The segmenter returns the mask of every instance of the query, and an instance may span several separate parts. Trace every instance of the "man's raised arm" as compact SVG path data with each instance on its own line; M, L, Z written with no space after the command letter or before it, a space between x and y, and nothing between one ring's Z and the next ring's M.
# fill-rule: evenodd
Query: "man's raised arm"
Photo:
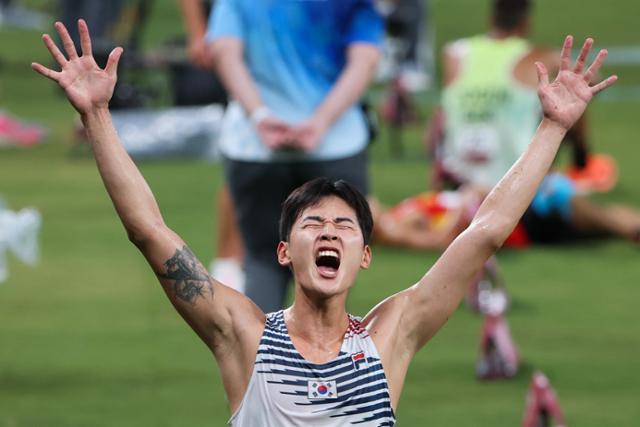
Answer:
M236 331L242 322L260 325L263 320L262 314L248 299L213 280L179 236L169 229L165 224L151 190L123 147L112 124L108 106L117 78L117 67L123 48L116 48L111 52L105 69L99 69L92 55L89 32L85 22L81 19L78 23L83 55L78 55L64 25L58 22L55 27L59 34L67 56L60 51L48 34L43 36L44 43L60 67L61 71L52 70L34 62L31 67L37 72L57 82L65 92L71 104L80 114L91 144L100 175L131 241L139 248L158 277L171 302L207 345L214 350L236 339Z
M549 83L547 70L542 63L536 63L539 81L538 92L544 115L543 119L528 148L485 199L470 225L447 249L434 265L417 284L377 307L372 313L397 310L401 312L400 332L405 334L404 349L412 353L424 345L443 325L459 305L473 279L490 256L498 250L522 216L551 165L562 140L567 131L580 118L593 96L615 82L617 77L613 76L593 86L591 82L608 53L604 50L600 51L592 65L584 72L584 64L593 42L592 38L586 40L574 67L570 68L570 53L573 39L568 35L562 49L560 71L555 81ZM388 309L385 305L396 308Z

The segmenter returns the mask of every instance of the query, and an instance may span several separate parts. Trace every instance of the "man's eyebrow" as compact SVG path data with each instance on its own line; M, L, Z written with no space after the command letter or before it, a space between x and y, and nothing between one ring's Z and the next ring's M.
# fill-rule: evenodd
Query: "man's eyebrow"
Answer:
M307 216L302 220L305 221L309 220L311 221L324 222L324 218L320 216L314 215L309 215L311 216Z
M355 224L353 220L351 218L347 217L336 217L334 220L335 223L338 223L349 222L353 224Z

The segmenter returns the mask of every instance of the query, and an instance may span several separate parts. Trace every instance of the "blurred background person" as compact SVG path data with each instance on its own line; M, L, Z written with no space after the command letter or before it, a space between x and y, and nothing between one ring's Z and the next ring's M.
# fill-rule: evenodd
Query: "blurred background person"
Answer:
M190 62L194 65L202 69L212 69L213 65L211 56L206 43L205 37L207 25L207 20L214 2L205 0L180 0L178 1L183 17L184 25L187 36L187 52Z
M245 251L246 294L267 313L283 307L290 272L278 265L273 249L278 241L278 217L281 205L290 191L312 178L323 176L332 180L345 179L364 193L368 194L367 159L368 130L365 116L358 102L375 74L380 55L379 48L384 27L372 1L336 0L317 2L279 2L247 0L219 0L212 11L207 36L218 72L233 99L225 115L220 142L227 177L236 211Z
M385 80L398 79L406 90L412 93L426 89L430 86L433 73L433 37L434 29L431 17L429 0L380 0L376 3L384 16L385 26L385 55L379 69L379 77Z
M222 282L239 291L244 293L245 279L243 267L243 260L244 252L232 199L227 184L220 188L215 202L218 215L216 226L215 254L209 266L209 271L213 277L219 277ZM188 58L192 65L206 72L213 73L213 58L205 39L207 19L215 2L198 0L180 0L179 4L184 18L184 26L188 37L186 42ZM203 90L202 85L193 85L195 90Z
M542 113L537 103L535 62L542 62L553 76L559 67L559 54L552 50L532 45L527 39L530 27L531 0L493 0L490 27L487 33L454 41L445 46L443 56L443 75L442 110L434 115L435 127L442 126L444 132L435 132L442 138L437 138L429 144L435 157L435 163L432 187L436 189L468 183L491 188L523 151L536 128ZM568 138L575 148L574 162L582 168L586 163L587 148L584 118L574 126Z
M588 197L579 194L566 178L558 174L553 174L546 177L532 202L514 231L505 242L505 246L520 248L537 243L558 243L597 238L616 237L640 244L640 210L635 207L617 203L604 205L594 203ZM427 192L410 197L391 207L384 207L376 199L370 200L374 217L374 230L373 239L376 244L422 250L441 250L447 247L468 225L480 203L487 194L485 190L478 187L464 186L455 191Z
M97 58L104 66L106 63L106 58L114 47L122 41L118 39L118 31L123 32L117 28L129 24L122 20L124 5L131 5L139 2L131 0L112 0L108 1L92 0L59 0L59 11L61 20L69 30L70 35L77 49L80 49L80 39L76 24L78 18L84 18L92 28L93 48Z
M417 122L419 114L417 106L417 95L431 87L434 65L433 40L434 27L430 18L429 2L425 0L381 0L377 2L385 21L385 31L384 54L378 72L378 80L385 82L387 86L384 97L379 107L379 117L387 123L388 137L391 147L391 154L395 157L402 157L404 153L404 131L407 125Z

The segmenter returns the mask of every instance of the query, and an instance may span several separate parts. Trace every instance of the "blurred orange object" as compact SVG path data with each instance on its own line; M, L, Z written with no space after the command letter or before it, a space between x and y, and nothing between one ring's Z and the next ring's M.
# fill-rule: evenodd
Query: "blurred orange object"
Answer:
M414 214L418 214L426 218L437 227L445 227L449 218L451 209L445 205L441 199L440 193L436 192L423 192L413 197L405 199L397 205L391 208L391 213L397 220L410 216Z
M584 192L608 192L614 188L618 180L618 173L617 164L614 158L608 155L602 154L593 154L588 157L586 166L582 169L578 169L574 165L566 170L566 176L575 183L579 191Z

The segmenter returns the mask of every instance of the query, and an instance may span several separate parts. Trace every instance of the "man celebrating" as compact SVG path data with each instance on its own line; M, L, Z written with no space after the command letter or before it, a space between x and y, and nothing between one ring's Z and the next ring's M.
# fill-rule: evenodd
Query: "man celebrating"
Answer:
M110 118L108 103L114 87L121 48L113 49L105 69L98 68L91 54L91 41L85 21L78 21L83 55L79 56L64 25L55 23L66 53L66 58L47 34L43 36L44 43L63 70L55 71L33 62L32 69L58 83L83 120L102 179L132 242L139 248L157 275L170 301L216 356L233 415L229 423L235 426L343 425L392 426L409 363L416 352L430 340L455 310L467 288L488 257L498 249L525 210L553 160L564 135L584 111L592 96L614 83L615 75L592 86L591 80L605 59L606 51L601 51L586 72L583 67L593 40L586 41L574 67L570 68L571 35L565 39L558 78L550 84L545 67L538 62L539 91L544 117L529 147L484 201L470 226L454 241L418 283L380 303L361 320L347 314L344 303L360 268L368 268L372 258L368 243L372 227L371 214L363 196L346 183L314 180L294 191L284 204L281 220L281 241L277 248L278 263L292 270L295 281L295 302L289 309L265 315L248 298L212 279L181 238L165 225L152 193L120 143Z

